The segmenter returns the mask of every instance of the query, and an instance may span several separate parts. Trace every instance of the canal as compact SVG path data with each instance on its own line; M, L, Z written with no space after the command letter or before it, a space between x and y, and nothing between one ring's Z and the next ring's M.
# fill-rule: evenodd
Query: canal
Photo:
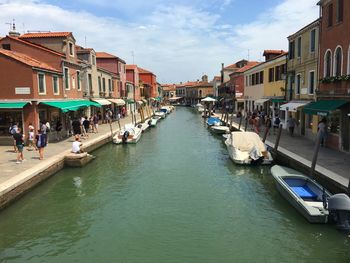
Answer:
M310 224L276 192L268 168L253 168L238 166L232 163L220 138L211 134L205 127L202 118L191 108L178 108L175 112L159 123L157 127L146 132L137 145L118 146L110 144L94 152L98 159L82 169L64 169L0 213L0 262L180 262L350 262L350 237L336 231L334 226Z

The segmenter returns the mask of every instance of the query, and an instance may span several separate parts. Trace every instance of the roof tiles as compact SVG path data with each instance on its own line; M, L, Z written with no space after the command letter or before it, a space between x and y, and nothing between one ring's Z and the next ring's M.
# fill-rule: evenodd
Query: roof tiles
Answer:
M60 37L66 37L72 34L72 32L39 32L37 33L27 33L20 36L19 38L43 38Z

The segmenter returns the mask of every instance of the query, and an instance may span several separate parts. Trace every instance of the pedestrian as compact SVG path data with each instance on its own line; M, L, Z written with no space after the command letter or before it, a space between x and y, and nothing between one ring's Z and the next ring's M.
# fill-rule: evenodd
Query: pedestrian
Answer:
M9 132L13 138L15 140L14 138L14 133L15 135L18 131L19 124L18 123L14 123L10 126L9 131ZM14 152L18 153L17 152L17 148L14 140L13 148L14 146Z
M85 136L88 137L90 136L88 134L90 126L90 122L87 116L86 115L83 122L83 126L85 130Z
M97 115L95 114L93 118L93 121L95 133L98 133L99 119Z
M294 117L293 119L293 115L292 117L291 113L287 121L287 126L289 130L289 132L292 138L294 135L294 130L296 125L297 127L297 123L296 121Z
M276 129L278 129L281 121L280 120L279 116L277 115L274 120L273 125L273 132L275 136L276 134Z
M34 151L32 150L36 149L34 141L35 138L34 133L34 126L30 123L29 127L27 128L29 129L28 136L28 150L30 151Z
M56 128L55 126L56 134L56 139L57 141L61 140L62 136L61 137L61 133L63 126L60 120L58 119L56 123Z
M76 153L77 154L85 152L81 149L82 143L81 144L80 139L78 135L77 137L76 135L75 140L72 144L72 153Z
M256 116L254 120L254 129L257 134L261 133L260 132L260 120L259 116Z
M325 146L326 142L327 134L327 122L326 118L322 118L322 119L318 124L318 131L320 134L320 143L322 147Z
M14 140L14 145L16 145L17 151L17 156L16 163L18 164L24 161L23 153L24 145L24 136L21 132L21 128L18 128L16 132L13 136Z
M268 129L268 133L270 136L270 130L272 126L272 122L270 116L267 116L266 119L265 124L265 128Z
M46 147L47 143L47 134L42 132L42 129L40 129L39 128L38 133L36 136L36 146L39 152L39 159L42 160L43 160L44 156L44 148Z
M76 135L80 136L81 134L81 124L79 120L78 119L74 119L72 122L73 136L77 136Z
M85 137L87 136L86 132L85 127L83 124L85 120L85 117L82 116L80 119L80 125L81 133L82 137L86 138Z

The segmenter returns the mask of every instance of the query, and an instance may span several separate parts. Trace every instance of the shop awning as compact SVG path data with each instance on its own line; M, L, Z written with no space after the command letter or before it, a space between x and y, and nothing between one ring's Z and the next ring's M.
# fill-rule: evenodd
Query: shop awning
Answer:
M127 104L133 104L136 102L132 99L127 99L126 103L127 101Z
M0 109L21 109L27 104L29 103L27 102L0 102Z
M282 103L286 100L279 98L273 98L272 97L271 102L276 103Z
M335 110L339 108L347 103L349 103L349 101L345 100L321 100L319 101L310 103L309 105L305 106L303 110L305 112L303 113L314 115L327 116L330 112Z
M105 99L90 99L93 101L98 103L103 106L110 105L111 105L111 102L109 100Z
M256 105L262 105L266 102L270 100L271 99L266 98L262 98L257 100L253 103Z
M76 111L82 108L88 107L90 106L101 107L101 105L95 102L86 100L68 100L64 101L51 101L39 102L42 104L57 108L61 110L62 110L62 112Z
M137 104L142 105L143 105L143 101L137 101Z
M289 102L280 106L280 110L292 112L297 112L298 108L302 107L310 103L310 101L293 101Z
M183 97L172 97L168 99L170 100L168 101L175 101L180 99Z
M117 105L118 106L122 106L126 104L124 100L120 99L108 99L109 101Z

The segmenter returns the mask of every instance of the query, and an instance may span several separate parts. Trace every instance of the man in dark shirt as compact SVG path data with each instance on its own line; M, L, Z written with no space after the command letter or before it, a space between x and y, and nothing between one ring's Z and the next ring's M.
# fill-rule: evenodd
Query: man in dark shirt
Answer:
M88 137L88 134L90 126L90 122L88 118L87 117L86 115L83 122L84 129L85 127L86 134Z
M74 135L79 135L80 137L81 131L80 125L81 125L79 120L75 119L72 123L72 126Z
M17 152L17 158L16 162L17 164L21 163L24 159L23 155L24 141L24 137L22 133L21 132L21 128L18 128L16 133L13 136L14 140L14 144L15 144L18 151Z

